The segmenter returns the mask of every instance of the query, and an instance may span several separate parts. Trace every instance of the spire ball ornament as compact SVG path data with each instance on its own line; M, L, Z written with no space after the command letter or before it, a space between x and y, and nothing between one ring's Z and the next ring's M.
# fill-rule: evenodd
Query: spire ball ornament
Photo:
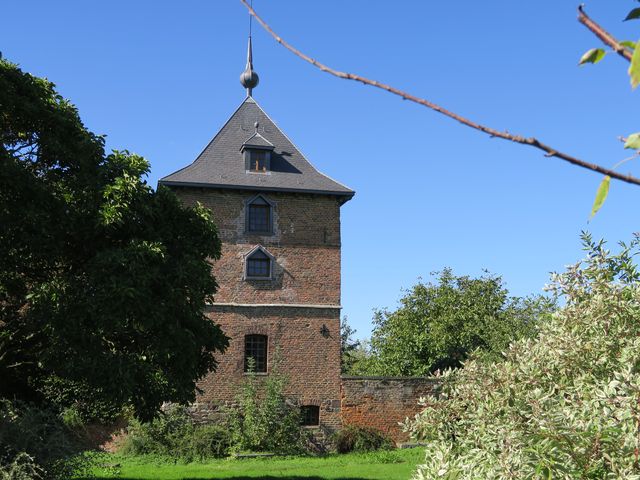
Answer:
M247 61L245 69L240 76L240 82L244 88L246 88L248 96L252 96L252 89L258 85L259 81L259 77L257 73L253 70L252 57L252 43L251 36L249 36L248 43L247 57Z

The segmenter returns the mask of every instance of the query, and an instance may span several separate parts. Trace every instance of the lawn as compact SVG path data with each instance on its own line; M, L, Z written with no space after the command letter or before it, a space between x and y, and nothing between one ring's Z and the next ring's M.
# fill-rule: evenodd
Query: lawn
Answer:
M175 480L217 479L240 480L244 479L329 480L405 480L409 479L417 464L422 462L424 450L419 448L401 450L373 452L364 454L331 455L323 457L304 457L237 459L226 459L197 463L182 464L169 460L156 457L127 457L107 454L99 456L97 461L100 466L95 468L94 473L98 479Z

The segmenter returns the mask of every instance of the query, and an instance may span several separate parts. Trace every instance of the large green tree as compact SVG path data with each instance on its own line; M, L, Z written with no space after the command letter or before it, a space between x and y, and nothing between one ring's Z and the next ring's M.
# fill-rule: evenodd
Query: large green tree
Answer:
M400 301L400 307L394 311L380 310L374 314L374 326L368 355L355 363L351 370L353 374L400 376L420 376L429 374L439 369L459 367L472 351L477 349L486 357L497 359L513 339L535 335L539 318L551 311L553 304L549 299L539 296L527 298L510 297L500 277L488 273L476 278L455 275L449 268L438 273L435 283L417 283Z
M185 402L194 399L197 380L217 367L213 354L225 350L228 341L223 332L203 315L205 301L217 290L209 263L220 256L220 242L209 212L202 207L184 208L174 194L163 187L155 191L144 181L150 165L142 157L123 151L105 154L104 139L85 129L74 106L57 93L52 83L25 73L7 60L0 60L0 396L75 406L87 412L98 405L113 411L130 404L141 418L151 417L164 401Z

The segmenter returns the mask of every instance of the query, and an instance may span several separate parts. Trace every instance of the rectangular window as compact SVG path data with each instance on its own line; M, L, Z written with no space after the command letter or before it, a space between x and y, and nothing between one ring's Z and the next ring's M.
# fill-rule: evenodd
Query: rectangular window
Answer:
M253 359L254 367L253 371L256 373L267 373L267 336L263 335L245 335L245 351L244 372L248 372L250 369L250 359Z
M247 266L247 277L270 277L270 260L267 258L249 258Z
M306 426L315 426L319 425L319 406L309 405L300 406L301 410L301 425Z
M267 152L259 150L250 150L250 155L249 170L253 172L266 172L267 168Z
M251 232L266 232L270 231L270 205L260 204L256 202L249 205L249 213L248 230Z

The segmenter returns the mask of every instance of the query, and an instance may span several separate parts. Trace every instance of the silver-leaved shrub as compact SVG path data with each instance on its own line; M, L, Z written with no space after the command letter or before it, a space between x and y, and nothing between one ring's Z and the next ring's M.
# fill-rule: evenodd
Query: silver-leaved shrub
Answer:
M422 399L425 409L406 425L413 435L428 442L424 463L418 467L413 479L577 479L640 479L640 278L632 257L640 252L638 235L615 256L605 249L603 242L594 243L586 233L583 237L588 255L584 261L570 267L565 274L554 275L552 288L566 300L565 306L543 324L538 338L515 341L504 354L504 361L493 364L476 359L469 360L462 369L446 371L441 376L443 382L440 397Z

